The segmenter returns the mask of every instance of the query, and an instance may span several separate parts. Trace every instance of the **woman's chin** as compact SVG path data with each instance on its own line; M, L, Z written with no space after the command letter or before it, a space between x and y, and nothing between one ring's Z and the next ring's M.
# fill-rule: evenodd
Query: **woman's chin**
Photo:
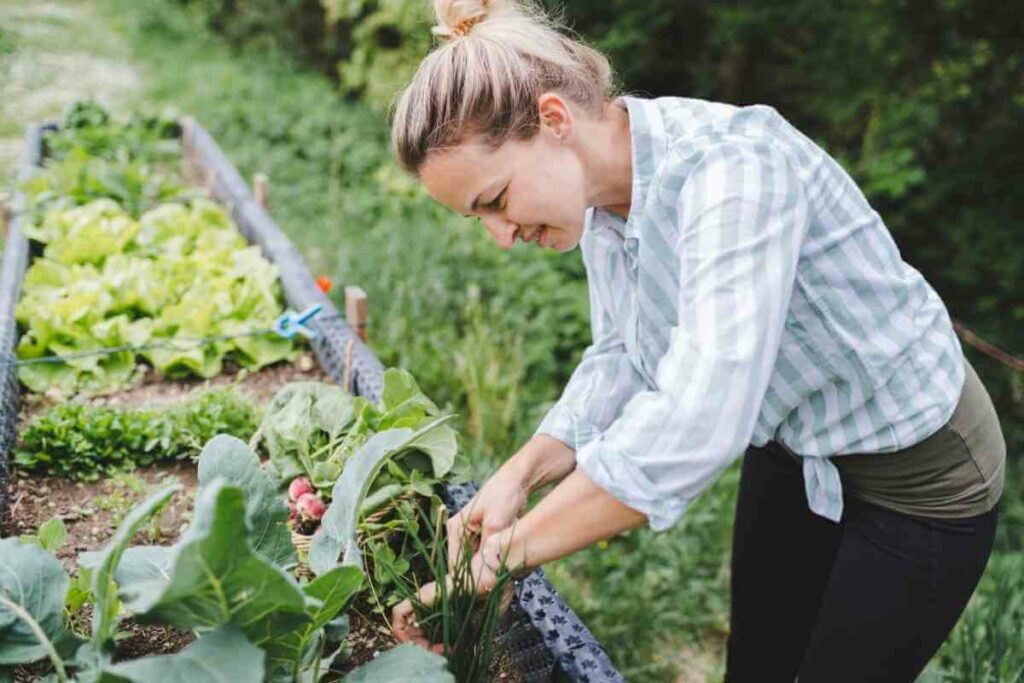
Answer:
M573 238L573 236L563 232L558 234L549 236L545 245L548 248L556 252L563 253L574 250L579 245L579 240Z

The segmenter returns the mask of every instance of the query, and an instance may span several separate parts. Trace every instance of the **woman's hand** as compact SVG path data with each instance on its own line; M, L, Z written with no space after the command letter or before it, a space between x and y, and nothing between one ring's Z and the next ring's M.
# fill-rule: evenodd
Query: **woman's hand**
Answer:
M494 588L497 572L504 562L506 570L519 573L563 557L592 544L641 525L648 520L644 514L627 506L590 480L584 472L577 471L567 477L515 525L490 536L473 557L471 569L478 592L485 593ZM392 628L398 640L414 642L437 651L437 645L431 646L421 629L417 627L411 602L406 601L393 608ZM437 598L436 585L430 584L420 589L419 600L431 605Z
M485 593L493 589L503 557L507 558L508 569L514 569L526 561L524 553L510 552L512 534L516 527L513 523L525 508L529 493L535 488L563 478L575 468L575 451L559 440L546 434L540 434L533 437L490 478L479 491L447 524L449 567L456 565L465 542L473 542L472 573L478 593ZM429 643L423 631L418 627L411 601L406 599L392 609L392 629L398 641L415 643L438 653L443 646ZM432 605L438 598L437 585L430 583L419 589L418 598L423 604Z
M474 586L478 595L483 596L491 592L497 584L499 570L504 563L506 571L515 571L516 566L508 555L512 528L498 533L492 534L472 558L470 570ZM392 630L398 642L411 642L436 653L443 654L443 644L434 644L429 642L425 634L416 622L416 616L411 600L406 599L392 609ZM418 600L425 605L430 606L440 597L437 584L432 582L419 589L417 596ZM454 588L450 573L446 578L449 595Z
M529 492L528 481L517 467L501 467L467 504L447 521L448 559L449 568L457 565L462 553L467 551L463 548L463 543L472 543L472 550L475 554L497 534L511 527L517 518L525 509Z
M449 567L456 564L462 551L462 543L471 538L474 542L473 550L477 551L496 534L509 528L525 508L528 496L532 490L549 482L563 479L575 466L575 451L560 441L546 434L540 434L533 437L490 478L479 491L447 524Z

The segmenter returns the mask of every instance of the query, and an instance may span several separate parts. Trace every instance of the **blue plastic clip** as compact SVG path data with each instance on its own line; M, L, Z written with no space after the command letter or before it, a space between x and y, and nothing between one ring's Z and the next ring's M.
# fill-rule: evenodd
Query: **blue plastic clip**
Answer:
M276 320L272 329L278 335L287 339L292 339L298 333L309 339L315 339L318 335L318 331L306 325L307 322L321 311L322 305L317 303L299 314L290 308Z

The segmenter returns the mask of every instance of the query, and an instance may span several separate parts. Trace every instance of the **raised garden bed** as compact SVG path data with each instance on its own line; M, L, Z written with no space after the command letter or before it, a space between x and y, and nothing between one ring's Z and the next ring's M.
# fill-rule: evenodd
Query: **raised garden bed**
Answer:
M32 533L47 519L62 518L70 536L56 555L73 571L80 553L104 548L134 503L170 480L176 480L186 493L176 495L148 527L122 540L169 546L178 540L192 519L194 499L199 486L194 466L187 462L159 463L138 469L130 476L85 482L11 472L11 458L19 427L45 407L46 399L22 392L14 362L18 330L14 315L24 275L32 254L24 232L25 198L21 196L10 226L0 279L0 351L8 361L0 364L0 508L4 535ZM323 307L315 322L319 334L310 344L311 351L292 362L245 374L230 366L209 382L215 386L230 383L258 404L263 404L283 386L295 380L331 380L373 403L381 402L385 368L343 319L309 272L297 250L276 225L208 133L193 120L180 120L182 156L188 176L227 209L245 239L261 248L263 255L277 267L285 300L291 308L301 311L315 305ZM602 681L622 680L593 636L556 594L540 570L514 583L513 601L501 619L496 637L497 655L492 671L498 680L538 681L557 680ZM193 641L192 632L159 625L144 626L129 620L119 627L130 636L118 644L115 659L176 652ZM183 401L201 382L194 380L170 381L152 375L130 389L91 399L95 406L170 405ZM342 672L395 645L388 631L357 603L350 615L352 628L347 639L351 652ZM32 127L27 133L22 168L23 177L43 160L42 132L54 125ZM442 496L449 510L458 510L475 490L471 485L445 485ZM42 669L19 669L22 678ZM0 610L0 630L6 623Z

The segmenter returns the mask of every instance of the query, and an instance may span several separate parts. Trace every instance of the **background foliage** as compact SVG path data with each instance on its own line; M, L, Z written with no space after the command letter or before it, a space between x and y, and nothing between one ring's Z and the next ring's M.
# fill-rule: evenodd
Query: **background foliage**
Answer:
M559 391L588 339L586 293L579 256L539 255L525 247L501 253L477 225L443 209L400 173L388 159L386 109L430 43L426 3L413 0L98 0L108 19L125 37L146 74L142 102L153 107L169 105L198 116L244 173L267 172L272 179L272 211L316 271L367 288L371 302L371 342L385 363L413 369L425 392L465 415L464 431L482 477L526 438ZM1017 36L1024 9L992 0L730 0L568 1L560 4L574 29L610 55L628 92L771 104L844 163L883 215L908 261L926 275L958 319L1019 356L1024 354L1024 253L1019 206L1024 205L1024 45ZM737 471L733 466L689 511L681 524L663 535L638 530L549 567L549 573L631 681L666 681L680 674L719 676L728 609L728 554ZM1019 559L1024 551L1024 379L972 352L971 357L995 398L1011 447L996 554L964 619L930 666L925 681L1013 681L1024 669L1024 610Z
M1024 243L1019 208L1024 201L1024 45L1019 32L1024 12L1018 5L990 0L840 0L823 4L814 0L657 0L641 3L618 0L544 0L543 4L612 58L624 90L642 95L700 97L738 104L769 103L838 158L857 180L893 232L907 260L925 274L956 317L1005 348L1024 351ZM383 110L429 48L429 3L410 0L176 0L195 9L234 42L272 41L337 79L343 92ZM1024 418L1024 383L980 360L977 364L1008 421ZM1015 450L1024 445L1024 434L1011 423Z

